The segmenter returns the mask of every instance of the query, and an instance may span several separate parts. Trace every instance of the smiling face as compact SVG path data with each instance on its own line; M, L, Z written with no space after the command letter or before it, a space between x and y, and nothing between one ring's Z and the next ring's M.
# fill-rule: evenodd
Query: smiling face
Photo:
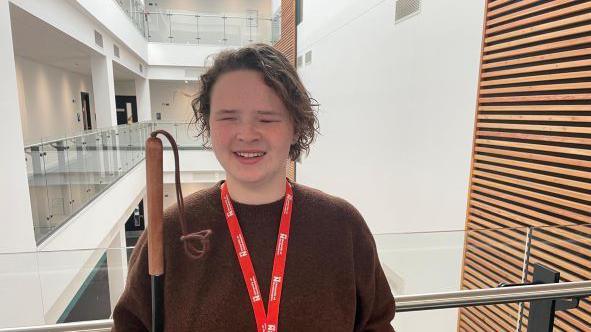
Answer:
M287 161L291 144L295 143L294 128L291 118L282 101L272 88L265 84L262 74L253 70L237 70L220 75L213 87L211 95L211 110L209 122L209 129L212 147L217 158L226 172L228 181L244 187L260 187L285 182Z

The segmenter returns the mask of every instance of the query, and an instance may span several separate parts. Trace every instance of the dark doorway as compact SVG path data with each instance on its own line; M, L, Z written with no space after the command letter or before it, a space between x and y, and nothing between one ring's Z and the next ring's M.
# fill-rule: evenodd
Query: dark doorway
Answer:
M137 109L137 105L136 96L116 96L117 121L118 125L138 122ZM129 121L129 116L131 115L131 121ZM130 108L131 114L128 113Z
M141 200L138 205L134 210L134 211L130 216L125 224L125 232L142 231L145 229L144 216L143 200ZM136 245L134 243L130 245Z
M138 205L134 211L130 216L125 224L126 244L128 261L131 256L133 249L142 233L145 229L144 213L143 200L141 200Z
M83 120L84 130L88 130L92 129L92 125L90 105L89 94L88 92L81 92L81 98L82 116Z

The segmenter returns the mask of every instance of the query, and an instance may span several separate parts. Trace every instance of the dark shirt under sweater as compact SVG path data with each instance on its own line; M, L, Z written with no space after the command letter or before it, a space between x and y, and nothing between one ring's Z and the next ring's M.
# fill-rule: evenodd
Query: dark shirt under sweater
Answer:
M280 332L303 331L394 331L390 324L394 316L394 299L378 259L374 240L363 218L353 206L341 199L299 184L294 184L294 201L278 327ZM167 209L164 216L165 230L165 331L256 331L255 318L221 205L220 184L193 194L184 199L189 232L212 229L210 251L200 260L191 260L185 253L180 238L181 233L177 206ZM269 292L275 247L283 203L283 199L272 203L260 205L249 205L233 202L249 250L266 308ZM151 324L150 283L147 262L147 232L143 233L131 256L126 287L114 311L114 332L148 331Z

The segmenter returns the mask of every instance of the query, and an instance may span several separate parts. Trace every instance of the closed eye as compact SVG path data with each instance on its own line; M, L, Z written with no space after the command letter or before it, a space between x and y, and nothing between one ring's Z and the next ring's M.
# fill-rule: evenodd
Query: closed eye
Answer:
M260 122L265 123L271 123L280 122L280 120L272 119L261 119Z

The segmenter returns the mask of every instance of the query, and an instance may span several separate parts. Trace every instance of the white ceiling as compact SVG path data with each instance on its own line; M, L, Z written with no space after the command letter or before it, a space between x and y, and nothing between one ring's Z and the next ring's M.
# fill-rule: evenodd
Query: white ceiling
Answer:
M46 64L62 68L66 70L89 76L91 76L91 70L90 57L95 51L41 20L18 7L11 4L10 7L13 42L14 51L15 55L25 57L40 63ZM118 63L113 62L113 70L115 80L126 80L135 79L136 75Z
M10 5L10 9L14 51L15 55L26 57L41 63L52 65L83 74L90 75L90 55L92 50L53 27L14 5Z
M124 66L114 61L113 62L113 71L114 79L117 80L134 80L139 77L139 76Z

